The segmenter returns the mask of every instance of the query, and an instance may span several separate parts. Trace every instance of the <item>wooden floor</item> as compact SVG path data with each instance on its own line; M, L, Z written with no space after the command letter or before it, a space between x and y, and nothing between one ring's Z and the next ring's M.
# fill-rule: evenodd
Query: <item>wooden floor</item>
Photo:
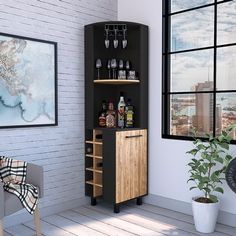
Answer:
M134 235L145 235L149 236L156 235L188 236L197 235L205 235L196 232L193 225L192 217L179 213L161 208L146 204L139 206L132 204L121 207L121 212L118 214L114 214L113 210L110 206L104 205L90 206L88 205L43 218L42 221L42 232L44 236L73 236L77 235L81 236L114 235L119 235L123 236ZM34 230L33 221L5 229L4 236L34 236ZM230 227L223 225L217 225L215 233L206 235L222 236L225 235L236 236L236 228Z

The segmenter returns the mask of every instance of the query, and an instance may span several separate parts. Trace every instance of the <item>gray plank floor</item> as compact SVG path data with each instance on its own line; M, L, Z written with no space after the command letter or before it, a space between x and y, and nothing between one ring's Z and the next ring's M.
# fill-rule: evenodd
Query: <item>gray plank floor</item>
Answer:
M45 236L90 236L110 235L114 236L139 235L157 236L161 235L184 236L204 235L195 231L192 217L176 212L161 208L151 205L145 204L138 206L131 204L121 207L121 212L118 214L114 214L112 207L103 204L99 204L96 206L87 205L74 209L62 212L58 214L42 218L42 234ZM34 236L34 226L33 221L8 228L5 229L4 236ZM216 232L212 234L206 234L209 236L236 236L236 228L218 224L216 228Z

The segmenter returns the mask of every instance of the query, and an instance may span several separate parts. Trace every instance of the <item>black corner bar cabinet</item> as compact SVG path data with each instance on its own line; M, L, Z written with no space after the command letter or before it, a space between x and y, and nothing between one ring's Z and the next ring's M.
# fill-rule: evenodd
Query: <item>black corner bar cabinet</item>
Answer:
M85 26L85 194L91 198L91 204L96 206L97 198L101 198L114 206L114 212L118 213L120 204L133 199L137 199L137 204L141 204L143 196L147 195L148 156L147 143L148 113L148 27L138 23L115 21L109 22L101 22L88 25ZM125 98L131 98L134 109L134 128L100 128L98 125L98 114L101 109L101 104L102 100L113 99L116 110L121 90L124 94ZM125 60L130 60L132 70L135 70L137 78L132 80L122 79L122 80L111 78L106 67L107 61L113 58ZM127 47L123 48L122 43L123 38L122 31L124 26L126 30ZM114 49L114 29L117 29L117 33L118 47ZM105 47L106 32L105 28L109 30L109 48ZM102 66L99 70L99 79L95 61L100 58Z

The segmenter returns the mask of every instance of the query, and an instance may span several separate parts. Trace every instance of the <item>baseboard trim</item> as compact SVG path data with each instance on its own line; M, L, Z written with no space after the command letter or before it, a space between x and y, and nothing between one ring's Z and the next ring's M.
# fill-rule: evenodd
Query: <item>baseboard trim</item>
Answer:
M89 199L85 197L80 198L76 199L73 200L58 204L46 207L40 208L40 215L41 217L45 217L54 214L56 214L63 211L79 207L79 206L84 205L89 203ZM33 216L24 210L22 210L12 215L6 217L5 216L3 221L4 223L4 228L23 223L33 220Z
M144 202L150 204L154 205L171 210L183 213L188 215L192 215L191 203L188 203L181 201L160 196L151 194L148 195L148 196L144 198ZM220 211L219 214L217 222L222 224L234 227L236 227L236 214L228 213L230 212Z

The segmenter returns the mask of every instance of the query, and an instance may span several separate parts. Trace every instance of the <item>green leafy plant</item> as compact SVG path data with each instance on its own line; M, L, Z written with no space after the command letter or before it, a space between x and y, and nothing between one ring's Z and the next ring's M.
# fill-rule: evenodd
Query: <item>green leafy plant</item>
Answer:
M203 192L204 196L195 200L201 202L210 203L218 201L217 197L214 193L218 192L223 194L224 192L222 185L223 175L229 163L233 157L228 153L229 148L229 144L232 139L230 134L236 127L235 125L231 125L223 130L220 136L214 138L212 135L206 134L207 140L202 140L198 138L194 138L193 145L194 143L194 148L186 153L194 156L188 164L190 168L189 172L190 176L189 181L195 184L189 190L198 189ZM196 131L194 131L194 137L196 137Z

